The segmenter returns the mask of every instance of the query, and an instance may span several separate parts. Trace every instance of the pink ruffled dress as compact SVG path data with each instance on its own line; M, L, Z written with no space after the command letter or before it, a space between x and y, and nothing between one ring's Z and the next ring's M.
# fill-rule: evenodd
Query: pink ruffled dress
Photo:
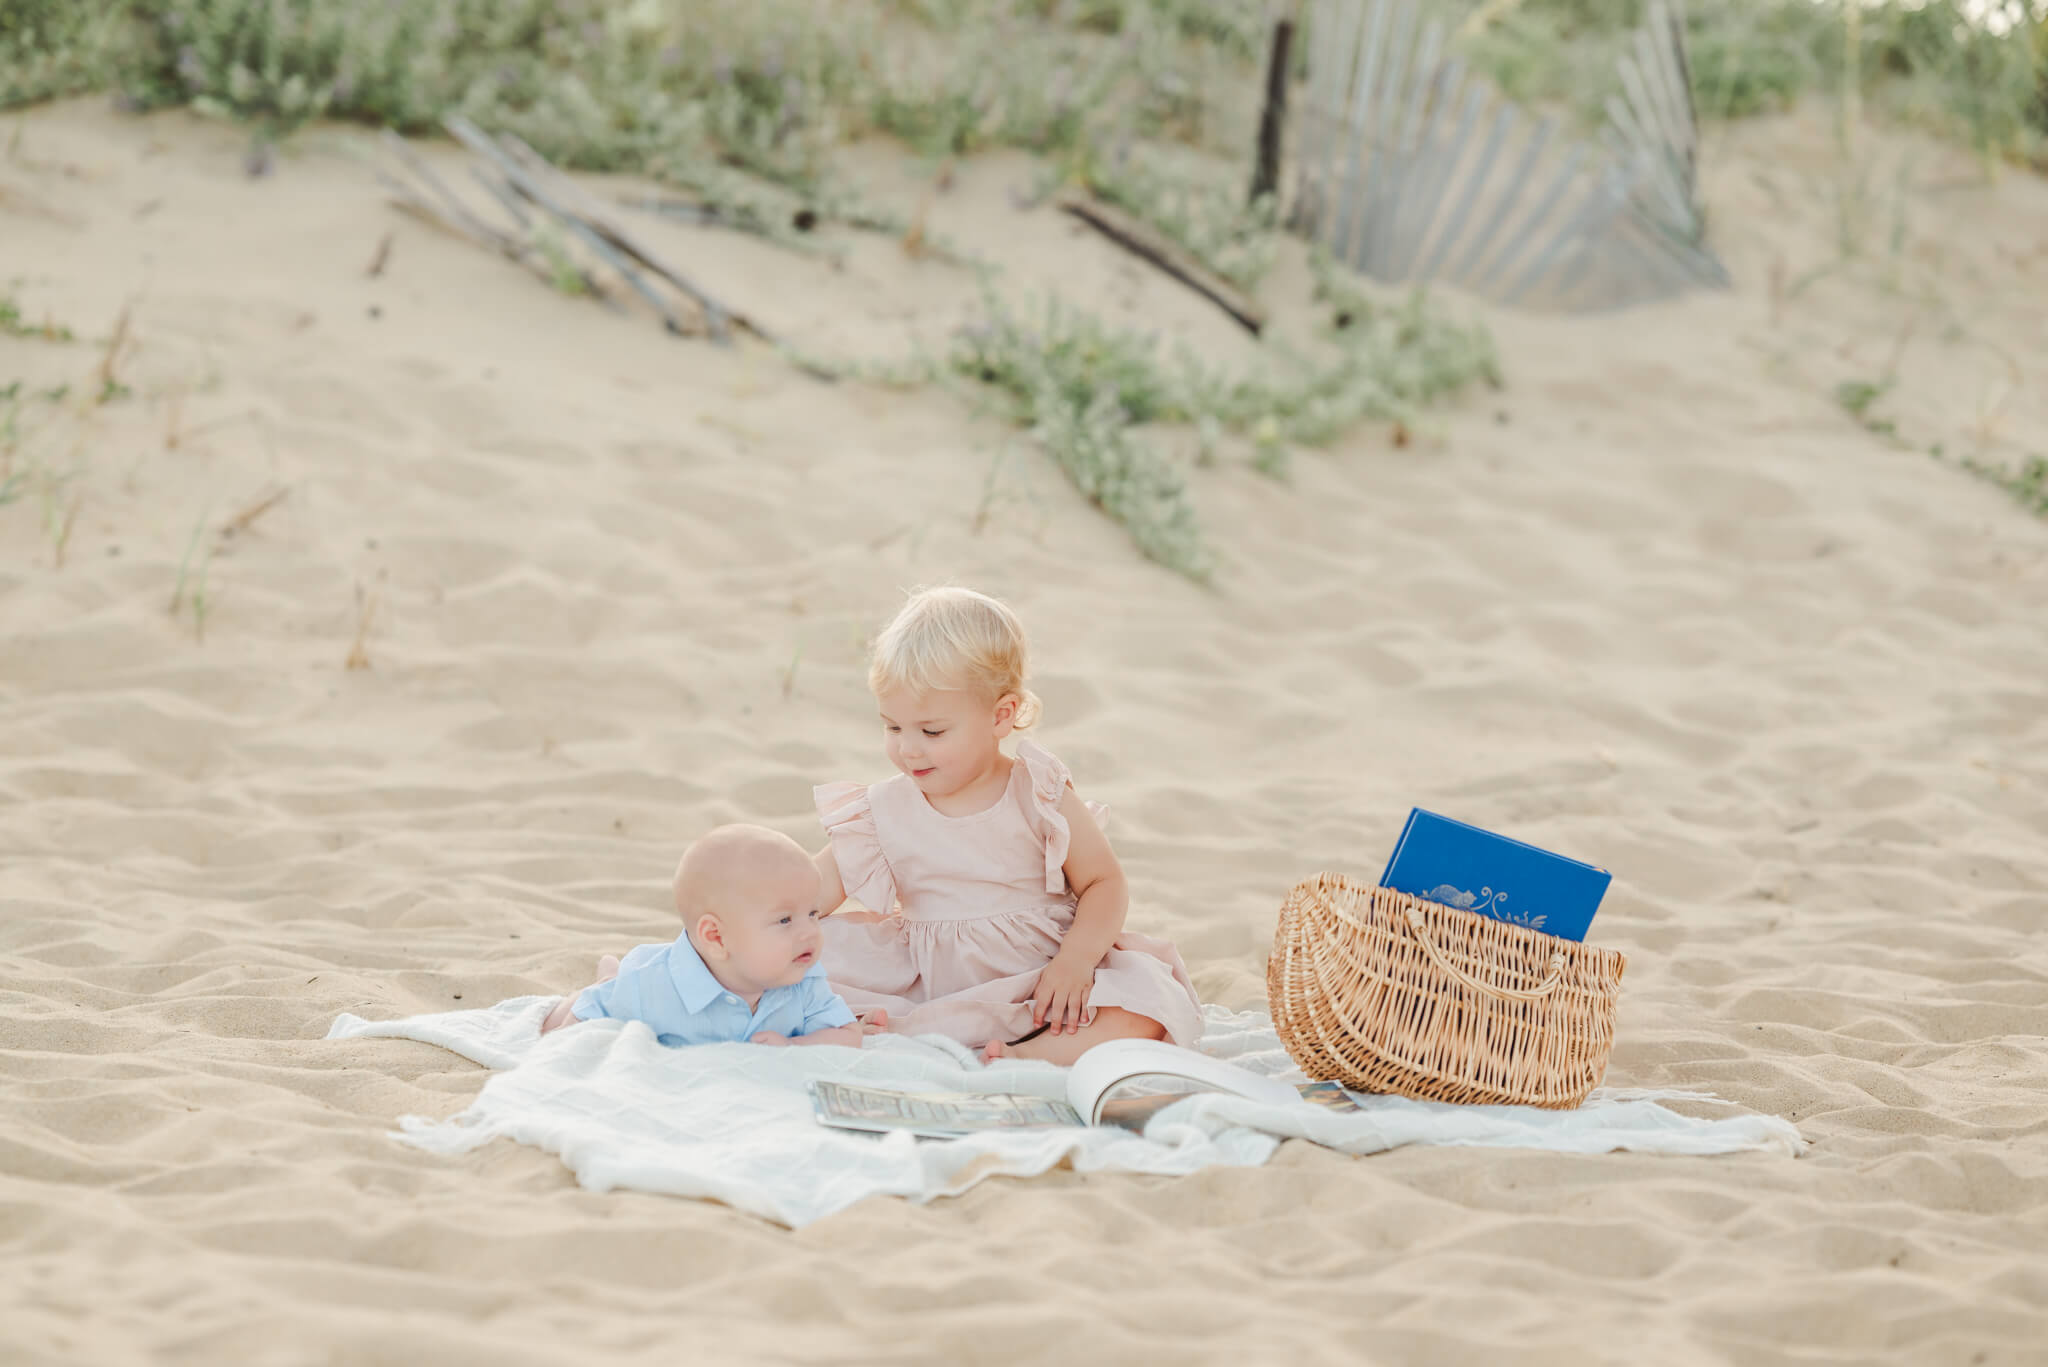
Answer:
M816 787L814 796L846 890L867 912L842 911L824 920L822 955L830 983L858 1013L885 1007L894 1033L940 1033L975 1048L993 1039L1012 1041L1033 1029L1031 999L1037 977L1057 952L1077 908L1062 871L1072 836L1058 805L1070 779L1065 764L1031 741L1020 742L1008 787L994 806L956 818L937 812L906 775L871 784L837 783ZM1181 958L1171 943L1126 931L1120 934L1095 975L1090 1008L1119 1007L1161 1023L1173 1043L1192 1047L1202 1033L1198 999ZM1107 809L1088 804L1099 825Z

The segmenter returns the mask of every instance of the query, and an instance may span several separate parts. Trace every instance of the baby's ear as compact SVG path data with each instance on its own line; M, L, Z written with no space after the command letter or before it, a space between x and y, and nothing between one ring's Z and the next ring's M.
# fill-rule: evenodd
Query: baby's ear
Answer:
M722 925L715 916L707 913L699 918L694 927L695 939L702 950L714 950L723 955L727 950L724 941Z

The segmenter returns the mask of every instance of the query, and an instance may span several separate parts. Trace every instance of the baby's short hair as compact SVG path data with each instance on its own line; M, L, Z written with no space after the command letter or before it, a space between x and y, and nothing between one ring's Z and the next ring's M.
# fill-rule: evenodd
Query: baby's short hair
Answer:
M1023 686L1028 673L1028 645L1021 622L1010 608L994 598L963 587L943 586L914 590L909 599L875 639L870 659L869 686L877 695L900 689L918 693L947 689L978 690L993 699L1014 692L1021 700L1014 726L1024 730L1036 721L1042 708L1037 696Z

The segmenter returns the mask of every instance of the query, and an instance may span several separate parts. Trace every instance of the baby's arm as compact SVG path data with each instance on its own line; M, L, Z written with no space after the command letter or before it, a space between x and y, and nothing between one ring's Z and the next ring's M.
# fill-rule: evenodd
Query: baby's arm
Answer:
M796 1034L788 1036L773 1032L762 1032L751 1036L750 1043L788 1046L831 1045L856 1048L862 1047L864 1031L845 1002L815 970L800 983L803 993L803 1017Z
M1094 973L1123 929L1129 901L1127 882L1108 840L1070 785L1062 793L1059 810L1070 829L1069 851L1063 868L1067 883L1078 899L1074 919L1051 963L1041 973L1033 995L1034 1025L1052 1023L1057 1032L1072 1033L1088 1020L1088 1004Z
M863 1031L858 1022L806 1033L795 1037L790 1037L770 1032L764 1032L754 1035L750 1043L785 1046L835 1045L843 1047L860 1048L863 1042Z

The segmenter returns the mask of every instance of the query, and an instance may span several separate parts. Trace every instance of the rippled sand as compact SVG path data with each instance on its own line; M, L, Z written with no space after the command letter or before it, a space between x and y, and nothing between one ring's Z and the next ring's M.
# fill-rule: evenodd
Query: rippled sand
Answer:
M1473 398L1403 446L1370 429L1268 481L1230 452L1192 483L1224 568L1212 593L1151 566L1019 437L946 394L817 384L756 347L725 353L563 295L384 206L356 130L314 130L265 182L243 178L234 131L180 116L123 121L96 102L29 111L0 170L0 279L83 341L0 340L0 384L73 385L71 407L24 409L16 470L42 463L0 517L0 1358L10 1363L921 1361L2027 1363L2048 1339L2048 526L1923 449L2048 449L2048 185L2014 173L1987 190L1956 154L1873 135L1869 245L1845 267L1822 119L1746 125L1710 147L1709 196L1739 290L1595 321L1495 317L1509 388ZM1700 1087L1802 1126L1810 1157L1686 1159L1411 1149L1360 1162L1293 1144L1268 1167L1172 1181L1058 1174L920 1208L879 1199L795 1235L705 1203L579 1191L553 1157L504 1143L451 1162L391 1142L395 1116L460 1110L480 1070L424 1044L320 1040L339 1011L386 1017L577 986L599 952L670 934L662 887L680 846L715 822L756 819L816 843L810 784L883 773L859 647L903 587L948 577L1010 597L1034 629L1049 746L1114 810L1138 928L1177 940L1207 998L1256 1005L1274 910L1292 880L1327 868L1373 874L1413 802L1598 860L1618 875L1594 936L1631 956L1610 1084ZM972 314L972 276L865 238L842 273L750 241L673 229L664 238L736 301L819 350L892 357ZM1028 165L999 158L964 166L931 225L1009 272L1232 361L1245 346L1221 317L1051 212L1012 207ZM117 314L134 300L123 401L81 407ZM1878 407L1912 450L1858 427L1832 392L1898 370ZM868 151L881 194L916 195L899 157ZM1290 256L1266 294L1304 301L1306 267Z

